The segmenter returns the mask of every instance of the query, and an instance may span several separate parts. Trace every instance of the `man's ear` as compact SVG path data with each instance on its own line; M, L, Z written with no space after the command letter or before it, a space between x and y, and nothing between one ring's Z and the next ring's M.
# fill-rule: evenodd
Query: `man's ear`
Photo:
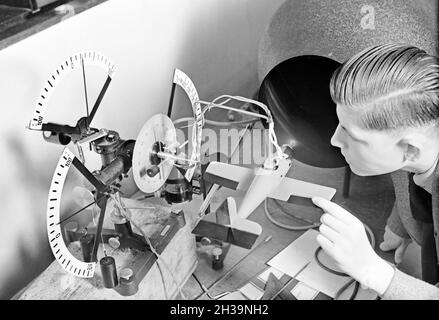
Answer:
M416 140L416 139L407 138L403 138L398 142L398 146L403 150L404 161L408 161L413 162L419 159L420 155L420 149L419 145Z

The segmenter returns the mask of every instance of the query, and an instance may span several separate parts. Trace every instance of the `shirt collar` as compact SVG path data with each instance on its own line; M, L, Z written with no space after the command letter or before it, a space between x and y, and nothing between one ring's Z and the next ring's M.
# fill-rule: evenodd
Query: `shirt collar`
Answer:
M433 180L435 169L438 163L439 157L438 157L430 169L420 174L414 174L413 179L414 183L422 188L432 194L432 188Z

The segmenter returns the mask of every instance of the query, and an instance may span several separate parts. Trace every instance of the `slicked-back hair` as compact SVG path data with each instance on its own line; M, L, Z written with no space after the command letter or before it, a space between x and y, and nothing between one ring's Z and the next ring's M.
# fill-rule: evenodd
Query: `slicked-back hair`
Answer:
M387 130L393 130L430 125L439 126L439 68L438 59L415 47L401 44L385 44L368 48L357 54L340 66L333 74L330 83L330 94L335 103L347 108L355 113L359 125L363 128L382 131Z

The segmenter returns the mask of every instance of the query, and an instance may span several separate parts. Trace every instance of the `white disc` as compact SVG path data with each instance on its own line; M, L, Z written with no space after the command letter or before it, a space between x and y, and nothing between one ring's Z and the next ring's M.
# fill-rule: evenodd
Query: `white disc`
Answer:
M132 166L134 179L136 184L140 190L146 193L151 193L157 191L165 182L169 175L174 164L175 160L171 159L165 160L163 158L159 166L160 172L152 178L145 172L149 169L155 166L151 161L151 154L154 154L154 145L158 142L164 143L165 148L174 145L177 140L175 128L170 118L163 114L156 114L145 122L136 140L133 156Z

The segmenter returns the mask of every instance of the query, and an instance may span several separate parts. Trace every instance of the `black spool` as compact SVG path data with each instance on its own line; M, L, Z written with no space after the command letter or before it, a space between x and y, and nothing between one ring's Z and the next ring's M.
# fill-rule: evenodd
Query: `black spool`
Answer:
M109 288L113 288L117 286L118 284L118 280L115 262L114 258L113 258L109 256L104 256L100 261L100 265L101 271L104 287Z
M120 275L120 284L119 293L124 296L130 296L136 294L138 290L138 284L135 277L134 272L130 269L127 268L122 270Z
M91 262L92 251L95 237L94 234L84 234L80 239L80 243L82 251L83 257L83 261L86 262Z

